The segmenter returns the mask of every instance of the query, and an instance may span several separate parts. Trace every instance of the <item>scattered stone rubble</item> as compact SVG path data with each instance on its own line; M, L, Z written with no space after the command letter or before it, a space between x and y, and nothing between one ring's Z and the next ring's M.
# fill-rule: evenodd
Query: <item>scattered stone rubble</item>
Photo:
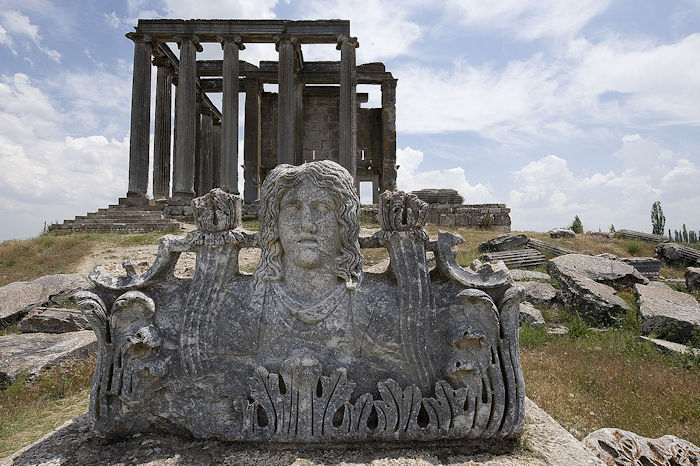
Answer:
M656 255L663 261L673 265L683 265L696 267L700 266L700 250L695 249L675 243L659 243L655 248Z
M687 267L685 274L685 280L686 288L690 291L700 291L700 267Z
M79 359L96 354L97 347L95 334L90 330L57 334L43 333L29 333L0 336L0 387L11 384L19 374L26 373L30 376L34 376L44 369L57 364L60 360Z
M0 288L0 322L16 322L29 312L33 307L37 307L50 300L52 296L60 294L69 296L72 292L90 287L90 281L78 274L58 274L54 275L47 275L30 282L14 282Z
M653 334L665 339L680 343L686 343L691 337L694 330L700 330L700 303L690 294L679 292L660 282L653 282L648 285L636 284L634 288L636 293L642 330L645 334Z
M591 433L583 439L583 444L596 454L606 465L632 465L655 466L680 465L695 465L700 464L700 448L690 442L671 435L667 435L654 439L643 437L632 432L611 428L602 428Z
M551 238L572 238L576 236L576 234L573 230L569 229L561 228L556 228L549 231L549 234Z

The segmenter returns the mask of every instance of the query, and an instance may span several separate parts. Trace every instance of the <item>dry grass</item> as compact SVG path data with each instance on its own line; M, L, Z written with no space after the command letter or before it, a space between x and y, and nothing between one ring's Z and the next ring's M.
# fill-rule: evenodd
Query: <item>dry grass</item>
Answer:
M160 231L142 234L86 232L88 233L52 232L43 234L34 238L23 240L10 240L0 243L0 286L17 281L30 281L45 275L61 273L75 273L80 262L100 245L108 245L112 247L124 247L156 244L159 238L168 233Z
M52 430L87 410L91 382L95 364L94 357L81 361L68 361L38 375L34 380L30 381L25 377L21 377L5 390L0 393L0 457L4 457L33 442Z
M681 363L670 361L647 345L639 343L634 333L618 330L599 334L592 332L584 338L552 337L522 351L522 361L528 396L580 439L592 431L604 427L614 427L632 431L640 435L655 438L669 433L700 445L700 366L696 360L690 362L691 370L678 367Z

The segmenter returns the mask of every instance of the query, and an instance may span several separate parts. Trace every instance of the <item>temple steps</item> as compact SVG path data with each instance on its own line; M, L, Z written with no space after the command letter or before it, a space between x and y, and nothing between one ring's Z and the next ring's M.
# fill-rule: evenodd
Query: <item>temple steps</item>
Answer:
M163 216L163 205L141 205L137 206L111 205L106 208L101 208L96 211L67 220L62 223L49 226L49 230L54 231L119 231L139 233L154 231L180 230L182 224L172 219Z

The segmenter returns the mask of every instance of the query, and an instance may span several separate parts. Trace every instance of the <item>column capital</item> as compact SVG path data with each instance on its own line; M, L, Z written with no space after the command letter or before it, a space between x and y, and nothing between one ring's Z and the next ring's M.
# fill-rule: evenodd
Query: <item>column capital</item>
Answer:
M297 37L288 35L283 35L273 36L273 40L275 44L275 48L279 53L279 48L280 44L288 42L292 44L295 48L295 49L299 47L299 41Z
M222 122L221 121L219 118L214 117L213 120L213 125L216 126L220 126Z
M169 59L165 56L157 56L152 59L152 64L157 67L164 67L169 69L169 71L172 71L172 64Z
M174 39L178 46L178 48L182 48L183 42L191 42L195 47L198 52L202 52L203 48L200 43L199 36L192 34L186 34L184 35L175 36Z
M126 34L125 33L125 37L135 42L152 42L152 37L150 36L152 35L135 32L130 32Z
M240 35L217 35L216 40L221 44L222 50L224 47L226 42L232 42L237 45L240 50L245 50L245 46Z
M359 43L356 37L351 37L344 34L337 35L337 44L336 49L341 50L342 45L349 45L354 48L359 48Z
M381 86L382 88L395 89L397 85L397 79L386 79L381 82Z
M243 82L244 82L244 86L247 92L248 91L253 91L258 90L259 92L261 88L261 84L259 80L248 78L246 77Z

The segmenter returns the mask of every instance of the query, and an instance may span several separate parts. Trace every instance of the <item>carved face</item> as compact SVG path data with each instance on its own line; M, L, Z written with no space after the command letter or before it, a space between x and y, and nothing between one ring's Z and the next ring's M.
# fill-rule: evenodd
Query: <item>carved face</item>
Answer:
M282 260L289 260L297 266L304 268L317 268L324 264L331 264L340 253L341 246L340 235L340 229L336 218L334 201L327 191L317 186L307 178L302 181L285 193L280 202L280 211L278 221L278 229L281 245L284 252Z

